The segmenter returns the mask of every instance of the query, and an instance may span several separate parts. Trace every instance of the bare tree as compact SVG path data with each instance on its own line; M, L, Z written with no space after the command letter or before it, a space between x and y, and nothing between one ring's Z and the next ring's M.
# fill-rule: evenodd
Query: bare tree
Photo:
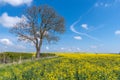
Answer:
M65 31L65 27L64 18L61 16L57 14L53 8L46 5L41 5L43 6L33 6L25 10L25 14L24 19L15 25L10 31L11 32L20 38L18 39L21 40L25 41L26 40L31 42L34 43L36 50L36 58L39 58L40 57L41 47L43 43L43 41L46 41L50 43L51 41L55 41L55 42L59 40L59 34L63 34Z

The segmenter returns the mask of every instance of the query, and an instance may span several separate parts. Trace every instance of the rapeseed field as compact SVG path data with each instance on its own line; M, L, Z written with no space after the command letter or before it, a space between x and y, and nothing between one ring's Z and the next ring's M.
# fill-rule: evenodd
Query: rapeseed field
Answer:
M36 61L27 62L20 64L15 64L13 65L0 68L0 80L120 80L120 55L118 54L74 54L65 53L61 54L55 54L59 57L48 59L43 59Z

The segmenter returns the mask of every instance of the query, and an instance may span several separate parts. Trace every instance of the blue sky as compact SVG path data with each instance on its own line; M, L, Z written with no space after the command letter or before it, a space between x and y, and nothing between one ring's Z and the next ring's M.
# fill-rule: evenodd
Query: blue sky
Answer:
M16 23L24 16L23 12L26 8L31 6L34 5L38 5L47 4L51 6L61 15L65 18L66 26L66 33L60 36L60 41L55 44L43 44L42 49L43 52L65 52L91 52L99 52L116 53L120 52L120 46L119 48L120 42L120 0L0 0L0 51L21 51L25 52L26 51L31 52L35 51L35 49L33 45L25 42L20 42L17 40L17 36L14 35L9 32L9 29Z

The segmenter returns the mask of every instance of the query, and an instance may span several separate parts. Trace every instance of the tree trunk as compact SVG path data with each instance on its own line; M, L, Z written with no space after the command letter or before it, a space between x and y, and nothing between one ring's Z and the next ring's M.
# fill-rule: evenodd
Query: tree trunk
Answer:
M36 51L36 58L39 58L40 56L40 49L37 48Z
M42 43L42 37L41 37L39 42L37 39L36 48L36 58L40 58L40 54Z
M41 44L39 47L36 47L36 58L40 58L41 49L42 43Z

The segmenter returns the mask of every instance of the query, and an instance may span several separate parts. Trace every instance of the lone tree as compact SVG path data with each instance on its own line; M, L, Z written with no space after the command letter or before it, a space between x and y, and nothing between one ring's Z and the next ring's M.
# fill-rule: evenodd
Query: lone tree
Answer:
M39 58L40 57L41 47L43 43L43 41L47 41L49 44L51 41L55 41L55 42L59 40L59 34L63 34L65 32L65 28L64 19L63 17L57 14L53 8L48 6L49 5L43 5L41 6L33 6L29 8L28 8L25 10L24 19L22 20L18 23L12 28L10 29L10 33L11 32L17 36L18 36L19 40L28 41L32 42L35 46L36 50L36 58Z

